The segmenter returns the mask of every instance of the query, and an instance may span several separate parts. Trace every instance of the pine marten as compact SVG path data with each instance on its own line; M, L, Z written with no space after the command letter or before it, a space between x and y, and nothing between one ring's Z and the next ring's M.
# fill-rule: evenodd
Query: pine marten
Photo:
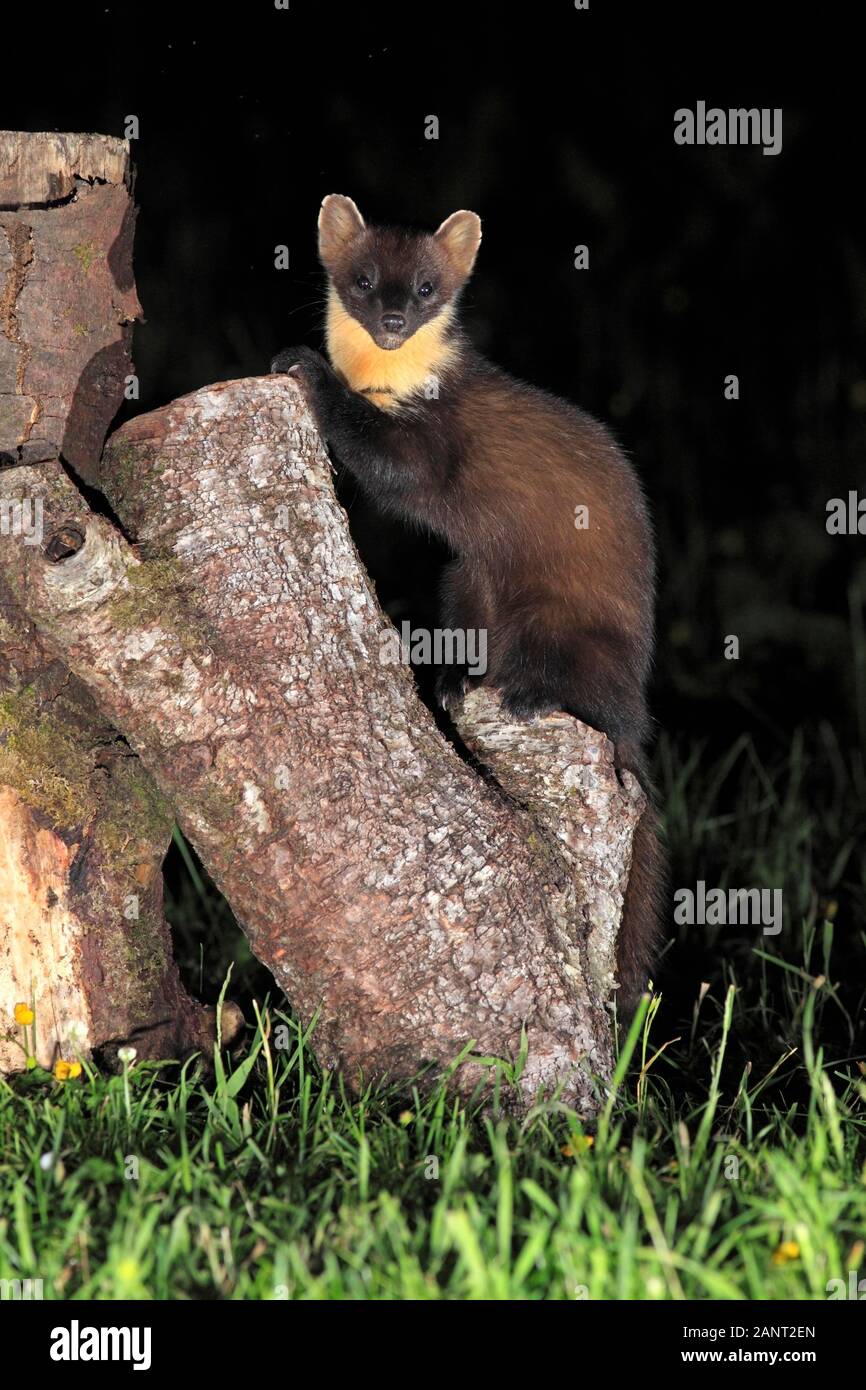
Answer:
M304 345L279 353L270 370L298 375L329 451L382 509L435 533L453 552L442 587L442 626L451 630L487 629L488 668L483 682L498 689L506 711L518 720L564 710L611 737L618 767L631 770L649 792L645 748L651 724L645 694L653 647L655 568L653 535L642 490L632 468L604 427L577 407L508 376L477 353L459 328L455 310L481 244L481 221L473 211L455 211L432 235L366 224L352 198L332 194L324 199L318 221L320 258L328 278L327 349L330 362ZM646 984L656 942L662 862L651 810L639 823L618 950L620 1012L631 1012ZM439 672L437 694L447 708L467 687L466 670L448 665Z

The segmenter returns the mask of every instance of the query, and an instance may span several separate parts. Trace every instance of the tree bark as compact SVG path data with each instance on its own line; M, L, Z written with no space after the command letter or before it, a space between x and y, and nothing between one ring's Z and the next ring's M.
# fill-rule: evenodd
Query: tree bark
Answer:
M132 273L132 249L136 212L133 201L128 142L107 137L0 132L0 465L62 457L84 479L91 482L110 423L122 403L125 377L130 373L132 324L141 315Z
M15 469L16 486L42 498L49 542L41 551L5 540L0 548L0 575L50 648L57 652L136 751L250 937L255 955L268 965L305 1022L319 1011L313 1045L324 1064L343 1068L353 1081L385 1075L404 1082L426 1061L438 1073L470 1043L477 1054L513 1060L529 1038L513 1103L526 1107L543 1088L590 1114L612 1066L610 1023L605 1007L613 986L614 946L642 795L634 780L619 783L607 739L564 715L520 726L504 722L495 695L482 689L468 696L458 723L466 742L497 778L481 777L440 735L404 667L381 659L393 649L393 631L379 609L333 490L328 462L295 381L268 377L213 386L125 425L109 442L99 480L135 546L88 507L60 468ZM483 1063L467 1061L453 1079L464 1095L490 1073ZM56 535L79 539L51 553Z
M173 812L132 751L26 616L26 607L0 579L0 1071L18 1070L25 1064L24 1036L11 1020L15 1003L25 1003L36 1013L26 1047L41 1065L85 1055L94 1048L133 1040L141 1056L161 1056L208 1044L213 1024L182 990L163 913L161 864L172 832ZM123 398L124 379L130 371L131 322L140 314L131 271L134 218L128 143L106 137L0 132L0 530L3 546L45 558L39 505L46 479L65 479L61 458L83 478L94 480L105 433ZM75 538L61 531L53 540L59 555Z

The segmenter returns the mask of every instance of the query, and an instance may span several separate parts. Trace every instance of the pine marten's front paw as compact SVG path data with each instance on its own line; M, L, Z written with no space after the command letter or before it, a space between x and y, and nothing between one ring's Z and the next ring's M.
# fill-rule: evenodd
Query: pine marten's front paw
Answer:
M470 686L470 682L465 670L457 666L443 666L436 675L435 692L438 703L449 713L453 712L461 703Z
M273 358L270 365L270 372L276 374L289 374L302 378L316 377L327 365L323 357L314 349L302 345L282 351Z

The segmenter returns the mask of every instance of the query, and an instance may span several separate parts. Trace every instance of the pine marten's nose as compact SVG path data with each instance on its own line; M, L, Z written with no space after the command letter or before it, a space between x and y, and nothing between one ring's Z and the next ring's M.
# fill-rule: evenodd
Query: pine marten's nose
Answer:
M382 326L386 333L395 334L402 332L405 326L405 318L402 314L396 313L388 313L382 316Z

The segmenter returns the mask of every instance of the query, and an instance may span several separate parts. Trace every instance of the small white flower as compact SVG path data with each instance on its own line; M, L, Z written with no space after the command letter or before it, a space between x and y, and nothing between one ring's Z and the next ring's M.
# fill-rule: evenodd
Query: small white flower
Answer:
M118 1058L126 1065L132 1063L137 1055L137 1049L129 1044L118 1049Z

